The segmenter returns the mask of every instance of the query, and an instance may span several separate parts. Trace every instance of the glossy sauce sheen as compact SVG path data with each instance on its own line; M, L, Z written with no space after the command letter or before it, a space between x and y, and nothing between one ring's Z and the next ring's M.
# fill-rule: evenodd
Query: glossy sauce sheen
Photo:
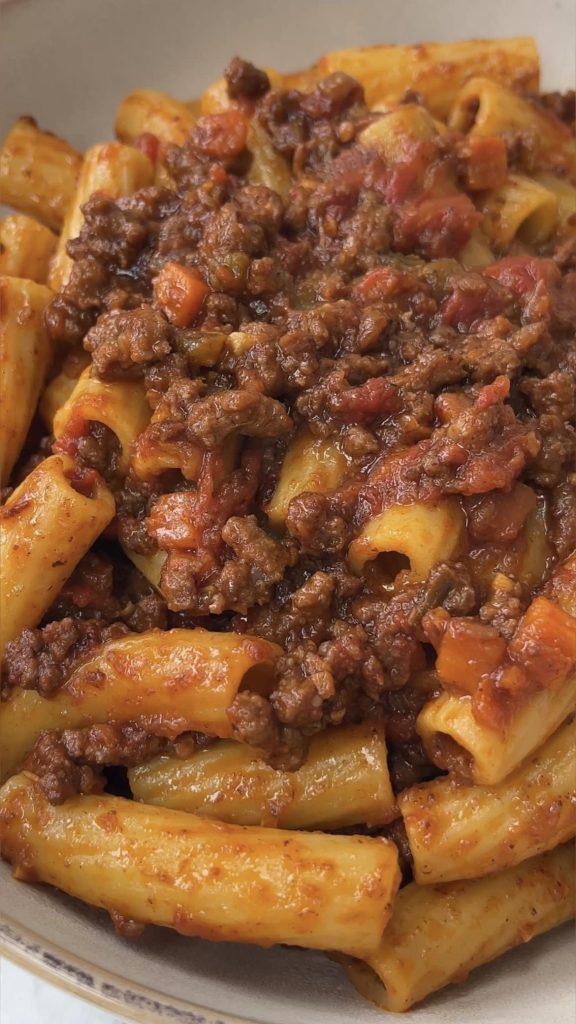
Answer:
M125 100L118 131L156 165L158 184L115 200L96 193L84 207L83 230L68 246L73 271L46 314L50 338L76 358L81 345L91 360L91 372L109 385L132 382L144 391L152 419L135 437L128 468L113 455L114 430L73 417L56 445L78 462L78 489L89 489L96 473L105 475L118 509L97 559L117 558L119 543L158 588L141 587L127 629L159 624L246 634L280 645L270 686L239 689L228 706L226 734L259 748L280 768L302 763L310 736L328 726L374 718L385 724L400 788L435 771L421 751L415 717L429 695L442 690L470 698L477 723L502 732L533 693L562 686L576 664L576 631L564 591L532 599L575 547L576 270L573 224L559 218L545 240L529 245L522 234L499 250L483 212L483 196L506 185L507 175L546 175L570 185L576 164L571 131L543 97L512 100L543 129L538 140L519 128L493 136L483 135L483 78L449 118L430 88L430 110L418 95L408 94L385 115L367 107L361 86L336 65L307 91L272 87L266 74L236 59L226 71L226 84L206 93L205 108L215 110L191 123L178 103L173 118L190 133L181 146L147 131L133 138L140 104L160 111L158 93ZM79 568L39 631L20 635L9 648L7 686L56 691L88 649L81 635L59 656L63 616L118 622L123 581L92 592L93 561ZM427 522L438 548L415 552L409 530L424 536ZM418 509L414 527L401 534L402 508ZM445 543L431 515L446 509ZM432 684L421 694L413 679L431 672ZM489 256L476 265L467 255L475 244ZM389 540L392 509L397 540Z

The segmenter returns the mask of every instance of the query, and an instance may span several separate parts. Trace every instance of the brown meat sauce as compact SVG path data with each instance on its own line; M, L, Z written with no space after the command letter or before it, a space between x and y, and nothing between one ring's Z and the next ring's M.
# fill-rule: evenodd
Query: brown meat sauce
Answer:
M106 538L142 554L166 553L159 595L149 587L123 602L92 566L89 584L73 579L39 630L26 631L9 646L6 686L32 686L47 696L64 681L87 649L120 631L178 624L253 633L282 644L272 694L240 693L229 711L235 738L262 746L275 764L295 767L305 755L308 738L323 727L373 717L386 723L394 785L398 790L434 774L415 733L418 710L443 681L436 675L433 690L416 688L412 680L431 671L451 619L470 623L518 650L518 631L531 599L576 545L576 263L565 236L557 235L537 252L516 241L483 271L466 270L458 258L480 222L473 196L463 186L475 173L463 137L452 131L423 145L406 144L401 163L391 164L357 137L374 120L357 82L338 72L307 93L272 90L267 74L236 58L225 73L232 108L200 119L183 147L164 147L167 187L149 187L117 202L97 194L87 202L81 235L68 244L73 273L46 313L52 342L90 353L93 371L106 381L143 380L153 417L137 444L140 456L179 452L179 465L160 460L157 474L120 476L114 435L92 428L68 449L81 466L104 475L115 491L118 512ZM437 503L448 496L462 507L468 525L459 555L418 580L402 563L375 564L361 577L350 570L346 551L364 523L394 503ZM97 730L44 739L30 757L54 798L93 785L89 770L101 764L130 764L161 749L160 740ZM303 429L334 444L345 458L345 475L334 492L299 494L289 504L285 530L272 530L266 512L289 443ZM546 682L522 676L522 657L516 656L515 691L502 687L508 654L497 672L481 677L476 711L492 728L501 725L509 704ZM286 197L254 181L249 119L262 130L293 175ZM177 314L154 281L170 263L184 269L192 292ZM568 120L574 97L543 99L551 115ZM512 167L517 156L495 143L491 157ZM438 752L441 768L455 759Z

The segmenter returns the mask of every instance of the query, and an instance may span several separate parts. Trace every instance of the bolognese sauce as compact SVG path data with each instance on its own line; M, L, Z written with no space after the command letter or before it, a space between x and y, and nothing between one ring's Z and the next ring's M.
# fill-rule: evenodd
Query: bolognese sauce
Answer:
M404 139L394 160L383 157L369 129L384 115L367 107L360 84L342 72L332 73L308 92L272 87L267 73L236 57L226 69L228 109L199 118L184 145L162 144L149 132L136 143L151 160L164 162L163 182L116 200L95 193L85 206L81 235L68 243L71 276L48 307L47 324L54 345L90 354L92 373L105 381L142 381L152 417L135 446L145 461L168 444L185 460L198 452L197 475L172 467L151 474L119 473L116 438L109 428L87 424L54 444L77 461L79 478L100 472L116 494L116 516L98 549L84 559L38 629L26 630L8 646L6 690L16 685L53 693L92 645L122 631L179 625L254 634L282 645L271 692L240 691L229 710L235 738L261 747L276 766L298 767L312 735L330 725L374 718L385 723L397 789L438 772L422 752L415 721L424 702L442 689L471 696L478 721L499 728L516 703L535 690L565 676L576 660L573 620L547 597L530 601L576 546L576 243L573 219L536 246L518 238L479 267L465 256L481 225L478 197L537 159L516 136L476 139L442 126L425 139ZM350 567L348 548L365 524L390 507L447 500L457 503L465 526L456 553L418 579L402 553L383 553L358 572ZM337 452L340 468L335 486L295 492L280 524L267 516L290 444L304 432ZM43 741L33 756L36 771L69 761L115 763L110 748L127 764L158 747L143 736L105 740L106 757L95 758L91 736ZM250 144L252 130L264 131L274 158L289 174L285 195L262 182ZM122 549L146 557L162 554L158 589L128 570ZM549 117L569 119L574 99L549 96L530 100ZM417 114L426 109L422 96L409 91L402 102ZM71 789L50 783L55 799Z

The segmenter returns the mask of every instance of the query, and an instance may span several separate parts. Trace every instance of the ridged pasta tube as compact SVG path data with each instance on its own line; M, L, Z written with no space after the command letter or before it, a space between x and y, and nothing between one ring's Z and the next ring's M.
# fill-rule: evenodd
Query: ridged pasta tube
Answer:
M401 890L395 902L393 917L385 930L378 952L362 962L347 963L347 973L362 995L388 1011L405 1011L433 992L464 977L473 969L494 959L513 947L574 917L576 900L573 844L567 844L508 870L482 879L435 886L422 886L412 883Z
M47 802L35 777L24 773L9 781L0 794L0 846L3 857L12 862L17 877L47 882L84 901L137 921L170 927L185 935L268 946L281 943L367 955L376 949L390 913L400 877L395 844L383 839L240 827L109 796L83 796L56 807Z
M44 324L44 312L53 294L48 288L33 281L14 277L0 276L0 486L6 482L23 446L38 400L50 360L51 346Z
M102 482L97 483L91 497L83 494L73 486L75 464L67 456L55 455L41 462L13 493L0 511L0 657L7 642L15 637L23 628L36 626L78 563L113 517L116 507L112 495ZM22 720L16 727L17 731L26 727ZM0 741L2 756L6 753Z
M3 778L15 771L42 731L80 728L96 723L134 723L156 735L174 738L186 731L198 731L227 738L233 732L226 712L242 684L260 683L270 675L271 666L280 651L277 646L259 638L231 633L212 633L202 629L175 629L167 631L156 630L122 637L97 648L78 666L64 685L51 698L40 696L36 691L16 689L0 707L0 746Z
M399 803L413 856L415 880L422 885L477 877L512 866L567 841L576 834L576 722L572 720L565 724L534 754L503 781L493 787L464 784L446 777L406 789L400 794Z
M160 757L129 771L130 786L136 799L242 825L274 825L285 828L309 828L338 829L361 823L375 825L385 824L397 814L388 770L385 738L383 728L368 723L328 729L313 738L306 761L297 771L278 771L266 764L259 751L243 744L223 741L195 753L188 759Z

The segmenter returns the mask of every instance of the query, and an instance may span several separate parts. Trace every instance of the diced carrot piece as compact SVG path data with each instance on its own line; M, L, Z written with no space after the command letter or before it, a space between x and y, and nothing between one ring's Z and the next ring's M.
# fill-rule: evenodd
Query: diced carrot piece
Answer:
M576 619L547 598L540 596L533 600L520 622L508 648L509 659L521 666L529 677L538 688L557 689L564 681L576 663Z
M503 660L506 652L506 643L493 628L471 619L463 618L455 618L450 620L441 639L436 664L436 670L442 682L449 687L453 687L464 693L473 694L482 678L493 673Z
M525 672L519 665L513 664L507 664L503 668L497 679L497 685L499 689L505 691L514 697L531 691L533 687Z
M171 323L181 327L188 327L197 315L209 291L208 287L198 272L171 261L164 266L154 280L153 285L155 299Z

